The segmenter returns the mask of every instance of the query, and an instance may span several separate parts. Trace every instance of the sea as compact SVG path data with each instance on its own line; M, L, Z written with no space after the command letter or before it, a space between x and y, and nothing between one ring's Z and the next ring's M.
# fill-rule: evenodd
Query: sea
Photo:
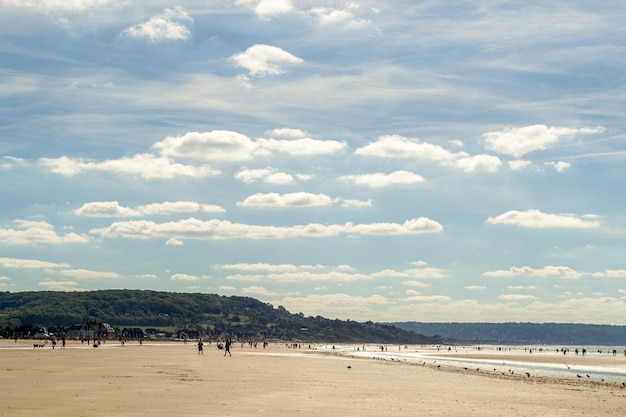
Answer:
M330 351L357 358L368 358L428 365L465 368L493 373L562 379L581 380L605 383L614 383L626 388L626 348L622 346L582 346L508 345L429 346L407 345L354 345L342 344L330 345L319 345L315 348L324 351Z

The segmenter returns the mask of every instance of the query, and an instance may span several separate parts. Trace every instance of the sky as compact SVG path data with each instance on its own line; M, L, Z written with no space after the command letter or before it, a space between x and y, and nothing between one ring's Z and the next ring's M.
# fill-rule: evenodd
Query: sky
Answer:
M413 0L374 1L262 0L0 0L0 291L139 289L252 297L306 316L382 322L542 322L626 324L626 71L626 3L621 1Z

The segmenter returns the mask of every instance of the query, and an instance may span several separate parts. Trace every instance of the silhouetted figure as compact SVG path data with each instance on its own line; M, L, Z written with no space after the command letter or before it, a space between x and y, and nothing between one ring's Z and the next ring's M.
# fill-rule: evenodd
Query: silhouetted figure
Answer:
M225 342L225 353L224 355L225 357L227 353L230 356L232 356L230 351L231 343L232 345L232 340L229 338L227 338Z
M198 350L198 354L203 354L203 343L202 339L199 339L198 344L197 342Z

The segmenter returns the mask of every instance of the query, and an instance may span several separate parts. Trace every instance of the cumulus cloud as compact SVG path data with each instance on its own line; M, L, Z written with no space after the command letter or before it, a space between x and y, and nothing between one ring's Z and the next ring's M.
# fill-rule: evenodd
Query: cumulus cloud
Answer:
M570 214L556 214L544 213L538 210L532 210L520 211L512 210L498 216L488 218L486 223L495 224L504 224L515 225L527 228L581 228L585 229L592 228L596 228L600 226L600 222L596 220L596 216L588 215L581 217Z
M225 264L215 265L214 268L218 269L227 270L248 271L252 271L256 272L260 271L265 272L291 272L301 270L309 270L315 266L309 265L278 264L260 263L238 263L236 264Z
M293 10L293 6L290 0L237 0L236 4L247 8L254 11L255 14L260 18L266 19L275 16L291 12Z
M401 170L403 171L396 171L388 174L382 173L376 173L356 175L348 175L339 177L337 180L363 186L374 188L381 188L396 185L410 185L425 182L424 178L412 172Z
M179 136L169 136L151 146L154 153L142 153L129 157L100 161L93 161L64 156L56 158L42 158L38 160L39 165L54 173L66 176L72 176L91 171L109 172L120 175L138 175L148 180L180 178L181 177L200 178L220 175L222 172L203 162L220 163L231 163L248 161L260 157L269 157L276 153L300 157L337 154L347 148L346 143L330 140L318 140L309 138L289 139L263 139L253 140L240 133L222 130L215 130L207 132L189 132ZM270 172L271 168L266 168L265 171L258 170L254 171L248 170L241 173L238 178L245 182L254 182L255 178L271 184L290 184L296 181L309 181L314 175L300 173L293 175L277 171ZM177 159L201 163L199 164L177 162ZM282 134L296 134L295 131Z
M286 128L279 128L271 130L267 132L269 136L274 137L297 138L303 138L307 136L306 132L300 129L289 128L285 127Z
M138 216L142 213L128 207L123 207L116 201L111 201L109 202L92 202L83 204L81 207L73 211L74 214L79 216L96 217L129 217Z
M29 269L45 269L62 268L66 268L71 265L64 263L56 263L44 261L28 259L12 258L4 257L0 257L0 265L6 268Z
M56 233L52 224L42 221L15 220L12 224L15 224L15 228L4 228L0 227L0 241L4 244L29 245L46 244L83 243L88 242L88 237L82 234L73 233L69 233L61 235Z
M502 154L513 156L518 158L527 153L548 149L557 144L562 137L584 134L596 133L602 131L600 128L580 128L550 127L540 124L518 128L509 128L499 131L488 132L482 135L485 142L486 148Z
M122 32L122 36L137 38L144 38L153 42L169 40L187 40L191 38L191 32L184 23L192 23L193 20L184 8L178 6L173 9L165 9L161 15L154 16L146 22L129 27Z
M220 130L215 130L208 132L189 132L181 136L168 136L162 141L158 142L153 145L153 149L157 150L163 157L176 157L195 160L238 162L252 159L259 151L259 146L247 136L236 132Z
M300 311L306 314L315 315L324 312L325 317L346 317L344 318L365 317L371 315L371 308L388 306L391 302L388 298L380 295L362 296L351 295L342 293L334 294L314 294L302 297L285 297L279 300L276 300L275 304L282 305L290 311Z
M506 294L498 296L498 299L505 301L517 302L518 301L533 301L537 299L537 297L532 295L516 294Z
M228 221L214 219L206 221L191 218L163 223L158 223L147 220L116 222L107 227L94 229L89 232L105 238L116 238L120 237L140 239L163 238L210 240L245 239L280 239L303 238L320 238L344 235L351 236L358 236L373 235L382 236L415 235L427 233L439 233L443 231L443 226L437 222L427 218L422 217L408 220L402 224L390 223L355 224L351 223L341 224L311 224L291 226L267 226L232 223Z
M422 142L417 139L408 138L397 135L385 135L380 137L375 141L365 146L355 150L355 155L388 158L414 159L436 161L450 161L458 158L459 154L452 153L445 149L439 146ZM461 152L460 156L469 156Z
M195 202L183 201L155 203L139 206L135 208L125 207L121 206L118 201L111 201L107 202L91 202L83 204L81 207L72 212L76 215L90 217L116 217L120 218L127 217L135 217L145 215L163 215L183 213L205 212L214 213L225 212L224 208L214 205L200 204Z
M622 269L618 270L610 270L608 269L602 272L597 272L592 275L593 277L598 278L626 278L626 270Z
M276 152L296 156L310 156L336 154L347 148L346 143L329 140L319 140L308 138L286 140L266 139L261 138L257 140L258 146L272 152Z
M565 266L555 266L549 265L539 269L526 266L520 267L512 267L508 270L501 270L486 272L481 275L486 277L503 278L509 278L522 276L523 277L557 278L568 279L580 279L585 273L577 271Z
M250 184L258 182L277 185L289 185L296 182L296 177L290 174L278 171L270 167L257 169L244 169L235 174L235 178L243 183Z
M255 207L259 208L268 207L277 208L288 207L295 208L318 207L333 205L333 199L323 194L315 194L303 192L299 192L295 193L284 194L272 193L265 194L257 193L247 198L242 202L237 202L237 206L246 207Z
M258 286L248 286L250 287L245 287L241 289L242 294L257 296L272 296L276 295L276 293L265 288L266 287Z
M443 269L432 267L420 267L412 268L400 271L392 269L388 269L371 274L375 277L393 278L412 279L428 279L426 280L443 278L447 275ZM414 281L406 281L409 282L416 282Z
M544 163L553 168L557 171L559 172L563 172L571 166L571 164L563 161L553 161L549 162Z
M244 135L236 132L219 130L207 132L189 132L181 136L170 136L152 146L157 150L162 156L219 162L241 162L253 159L258 156L268 156L275 152L294 156L309 156L335 154L342 151L347 147L346 143L329 140L318 140L309 138L287 139L266 139L260 138L255 141Z
M233 274L226 277L227 280L254 282L261 281L288 282L304 282L321 281L344 282L350 282L358 280L371 279L373 278L365 274L336 271L319 272L301 271L296 272L271 273L263 274Z
M57 158L39 158L39 164L54 173L66 176L73 176L86 171L95 171L108 172L120 175L138 175L148 180L161 179L169 179L179 177L195 177L195 178L219 175L222 172L213 169L207 165L195 166L182 164L174 162L169 159L149 154L139 154L132 157L113 160L108 160L100 162L84 161L82 158L72 159L65 156Z
M65 291L67 292L72 291L84 291L85 289L80 288L78 283L68 280L54 280L46 279L38 282L38 286L42 287L48 291Z
M478 155L472 156L464 152L451 152L440 146L423 142L416 138L408 138L397 135L385 135L379 137L376 141L355 150L354 154L360 156L396 159L410 159L436 162L442 164L456 167L466 172L475 172L480 171L491 172L495 172L501 167L501 162L498 157L490 155Z
M110 279L118 279L122 277L115 272L95 271L84 269L69 269L59 271L60 274L65 276L79 280Z
M340 204L341 207L346 208L369 208L374 206L374 201L371 199L366 200L344 199L340 199L338 200L337 200Z
M201 278L197 276L186 274L180 273L175 274L171 275L170 280L175 281L181 281L192 282L201 280Z
M512 161L508 161L507 163L509 167L512 171L520 171L524 169L528 168L533 165L530 161L524 160L514 160Z
M121 4L122 0L1 0L0 3L1 4L17 7L33 9L44 12L80 12L91 9L113 6Z
M304 60L278 47L268 45L258 44L250 47L243 52L231 56L229 59L239 67L246 69L251 76L275 75L285 73L283 65L289 65L302 64Z
M455 166L459 168L465 172L479 172L481 171L486 172L493 173L498 171L502 163L500 159L496 156L481 154L483 155L478 155L459 158L454 163Z

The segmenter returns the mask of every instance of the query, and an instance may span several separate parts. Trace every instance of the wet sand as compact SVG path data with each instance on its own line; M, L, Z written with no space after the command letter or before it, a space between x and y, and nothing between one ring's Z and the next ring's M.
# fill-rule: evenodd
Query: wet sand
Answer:
M24 340L24 349L16 349L13 341L1 341L0 346L0 416L122 416L427 416L626 416L626 389L619 386L587 382L489 375L456 368L429 366L377 359L360 359L308 349L290 349L282 344L271 344L268 349L233 346L231 358L213 344L205 344L204 354L199 356L193 343L127 343L124 347L116 342L92 348L76 343L69 343L67 349L35 348Z

